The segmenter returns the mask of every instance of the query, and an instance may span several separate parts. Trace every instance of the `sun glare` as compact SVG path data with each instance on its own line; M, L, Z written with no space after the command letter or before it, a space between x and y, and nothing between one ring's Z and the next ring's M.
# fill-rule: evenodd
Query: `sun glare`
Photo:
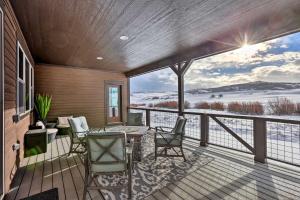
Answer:
M246 43L244 43L241 48L248 48L250 45Z
M247 43L244 43L241 48L236 51L243 56L247 56L246 57L250 56L250 57L256 54L258 50L258 47L255 45L251 45Z

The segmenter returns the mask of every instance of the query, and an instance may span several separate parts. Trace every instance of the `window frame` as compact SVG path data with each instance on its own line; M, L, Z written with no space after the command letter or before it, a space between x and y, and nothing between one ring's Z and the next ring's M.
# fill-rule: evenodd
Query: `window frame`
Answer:
M26 54L19 41L17 41L17 81L16 79L17 85L17 100L16 98L17 104L17 115L21 116L25 115L33 110L32 101L32 96L33 94L34 96L34 90L32 94L32 89L34 89L34 69L30 61L26 55ZM19 83L22 83L23 87L23 93L24 97L23 98L24 112L20 112L19 106L20 104L19 99L20 95L19 90ZM23 55L23 70L22 68L23 74L23 79L20 78L19 70L20 65L19 54L19 50L22 51ZM29 87L28 92L29 96L28 101L29 109L27 109L26 102L27 87L26 86L27 81L28 81ZM27 76L26 71L26 62L28 62L29 69L28 70L28 79L30 80L26 80Z
M32 63L29 63L30 67L29 71L30 77L30 81L29 85L30 91L30 96L29 100L30 110L32 111L34 108L34 69L32 65L30 64Z
M104 97L105 115L105 125L114 125L123 124L124 121L122 120L126 119L123 114L124 114L123 110L124 102L124 91L125 85L123 81L113 80L105 80L104 83ZM108 87L113 86L119 87L119 113L120 121L116 122L109 122L108 118L109 112L108 114L109 98Z

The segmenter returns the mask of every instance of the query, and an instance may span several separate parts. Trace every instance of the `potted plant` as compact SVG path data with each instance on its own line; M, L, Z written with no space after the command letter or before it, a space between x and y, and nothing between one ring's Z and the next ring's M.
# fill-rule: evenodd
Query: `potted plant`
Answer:
M49 111L51 107L51 105L52 97L46 94L42 95L41 94L37 94L35 100L35 107L39 120L41 120L44 124L46 127L47 120L47 116Z

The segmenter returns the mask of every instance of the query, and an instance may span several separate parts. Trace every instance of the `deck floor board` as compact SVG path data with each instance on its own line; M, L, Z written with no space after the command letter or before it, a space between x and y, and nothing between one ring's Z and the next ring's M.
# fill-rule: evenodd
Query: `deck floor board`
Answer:
M195 142L187 140L184 145L184 149L189 149L199 153L204 156L213 158L211 162L188 174L179 181L172 183L161 189L156 191L146 198L148 200L162 200L166 199L175 200L188 199L192 200L199 199L267 199L300 199L300 168L273 161L270 161L266 164L255 163L251 155L222 148L211 145L205 148L201 147ZM5 199L10 200L17 200L53 188L58 188L60 200L71 200L82 199L83 193L84 176L85 174L82 158L75 154L67 155L68 153L70 142L68 137L59 137L53 142L49 144L47 153L23 159L11 185L11 191L7 194ZM87 199L101 199L100 191L89 191Z
M42 191L46 191L52 188L53 188L53 179L52 172L53 174L52 151L52 143L49 143L47 149L49 149L49 153L44 154L44 163L43 176Z

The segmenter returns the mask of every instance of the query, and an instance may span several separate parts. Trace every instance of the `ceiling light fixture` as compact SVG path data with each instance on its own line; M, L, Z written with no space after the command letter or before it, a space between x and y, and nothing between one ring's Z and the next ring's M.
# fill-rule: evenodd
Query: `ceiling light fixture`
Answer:
M120 39L124 41L129 39L129 37L124 35L119 37L121 38Z
M103 57L98 57L95 59L99 60L103 60Z

